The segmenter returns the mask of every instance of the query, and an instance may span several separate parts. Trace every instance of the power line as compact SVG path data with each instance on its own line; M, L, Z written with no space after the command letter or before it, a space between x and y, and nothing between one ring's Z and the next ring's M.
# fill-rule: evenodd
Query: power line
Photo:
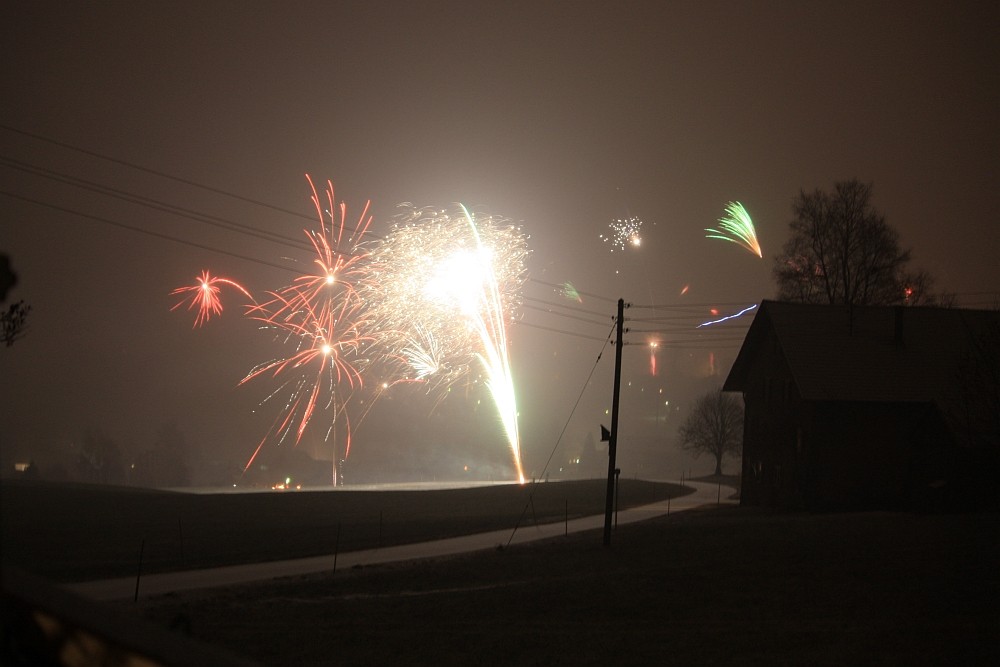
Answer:
M704 328L699 329L697 326L686 325L688 326L650 327L637 328L633 327L633 331L639 333L658 333L666 335L685 334L693 334L714 336L723 333L732 333L735 331L740 331L744 327L730 326L714 326L710 329Z
M581 308L575 305L565 303L549 301L538 297L524 296L525 301L532 301L538 303L554 308L571 311L575 313L590 315L596 317L605 318L609 317L614 318L603 311L597 311ZM602 320L601 325L606 324Z
M5 191L0 190L0 194L16 199L99 222L127 230L209 251L226 255L263 265L290 271L294 270L290 267L281 265L198 243L182 239L166 234L138 227L99 216L88 214L72 209Z
M573 320L596 326L605 326L607 321L597 321L588 318L567 313L554 312L540 307L529 304L523 304L522 308L542 312L553 317L559 317Z
M297 243L288 237L260 230L251 226L136 194L4 156L0 156L0 163L14 169L83 189L92 192L157 210L238 233L300 249L308 249L308 244L304 242ZM164 239L262 264L292 270L286 267L241 255L203 244L183 240L177 237L128 224L24 196L3 192L8 196L110 225ZM605 321L598 322L579 316L547 310L550 315L567 318L603 327ZM525 296L525 300L535 300L553 307L573 310L570 306ZM580 312L600 316L604 314L579 308ZM575 332L564 332L573 335L580 335Z
M0 156L0 162L10 168L103 195L230 231L300 249L309 250L308 243L217 216L204 213L119 189L5 156ZM312 221L312 217L258 200L233 193L164 172L75 146L0 123L0 128L74 151L180 183ZM119 224L101 217L78 213L82 216L142 232L140 228ZM578 292L578 294L613 303L616 299L587 292ZM529 277L527 281L561 290L565 287ZM52 208L60 207L25 197L19 197L27 201L31 201ZM188 243L193 246L208 249L212 249L198 244ZM601 312L587 311L596 316L603 316ZM162 236L181 243L176 237ZM566 307L561 304L549 303L555 307ZM349 252L342 252L349 257L354 255ZM233 254L223 251L218 251L224 254ZM334 227L343 226L332 223ZM74 211L63 208L68 212Z
M589 340L599 341L602 340L601 338L573 331L526 322L522 320L519 320L513 323L517 326L523 326L577 337Z
M241 223L132 193L84 179L27 163L0 155L0 163L10 168L120 200L124 201L238 233L296 248L308 250L310 246L306 241L296 241L286 236L263 230Z
M617 302L617 299L604 296L592 293L577 290L577 294L613 303ZM557 284L544 281L534 278L529 278L529 281L539 284L554 288L560 291L565 290L565 284Z
M714 349L722 347L740 347L745 338L730 338L728 339L720 339L709 341L660 341L656 344L658 348L683 349ZM625 341L624 346L632 346L649 347L649 344L645 342L631 342Z
M9 167L93 192L214 226L233 232L238 233L308 251L307 243L220 217L204 213L122 190L7 157L0 157L1 161ZM311 221L311 217L301 213L162 171L77 146L48 137L0 123L0 128L26 137L172 181ZM693 309L702 304L663 304L659 305L635 305L637 309ZM613 304L617 299L594 293L577 290L577 294ZM529 277L527 281L562 291L566 289L567 284L557 284ZM83 216L113 224L118 224L105 219L80 213ZM22 197L23 199L52 207L56 206ZM554 307L564 307L563 304L548 303ZM602 313L587 311L591 314L600 317ZM206 246L188 243L193 246L211 249ZM171 240L183 242L176 238L162 235ZM714 304L718 305L741 305L737 304ZM224 254L232 254L225 251L218 251ZM707 308L712 304L703 304Z
M0 123L0 129L68 150L116 164L202 190L269 209L302 219L314 221L311 216L206 184L78 146L43 135ZM223 224L246 228L246 233L235 229L229 230L280 243L295 244L294 240L224 219L126 192L8 158L0 158L8 161L7 167L24 170L28 167L57 176L34 172L30 173L55 180L66 179L61 182L82 187L81 182L101 190L92 190L106 194L113 192L126 201L149 206L183 217L196 216L197 221L206 222L213 220ZM681 310L700 307L736 306L744 305L740 302L706 304L633 304L635 308L651 310ZM950 293L954 296L988 296L994 299L970 301L968 305L996 306L1000 291ZM563 291L569 283L560 284L552 283L529 277L528 281ZM617 300L603 295L576 290L578 294L612 303ZM59 209L96 220L123 226L99 217L80 213L67 209ZM4 194L54 208L60 207L4 192ZM229 252L189 243L193 246L231 255ZM160 235L164 238L183 243L188 243L166 235ZM156 236L157 234L136 228L134 230ZM12 164L18 163L26 168ZM259 260L250 260L266 264Z
M677 304L635 305L635 309L667 311L673 313L689 311L692 315L704 315L704 309L724 307L744 307L748 304L745 301L741 302L719 302L699 303ZM654 315L648 319L657 319Z
M139 227L100 216L94 215L48 202L5 191L0 190L0 194L15 199L98 222L122 229L212 252L218 253L258 264L291 272L298 273L294 268L206 245L186 240L167 234ZM581 338L600 342L601 338L577 332L521 321L514 324L528 327ZM562 314L565 318L569 316Z
M140 165L76 146L34 133L0 123L0 128L53 145L104 160L186 185L270 209L290 215L311 220L312 218L301 213L280 207L258 200L233 193L188 179Z

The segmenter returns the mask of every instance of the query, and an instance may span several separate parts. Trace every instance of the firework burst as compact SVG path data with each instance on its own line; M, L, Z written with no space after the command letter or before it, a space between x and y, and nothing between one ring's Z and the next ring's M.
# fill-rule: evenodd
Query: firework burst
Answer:
M612 233L605 235L603 234L598 237L604 242L612 245L611 251L614 252L616 248L623 252L627 244L636 247L642 244L641 229L643 221L635 216L623 219L618 219L608 225Z
M705 237L720 239L735 243L761 258L762 252L751 217L740 202L729 202L726 208L726 215L718 220L721 230L705 229L709 233Z
M187 304L187 310L196 310L196 315L193 328L198 328L208 321L212 315L220 315L223 310L220 294L222 285L232 287L254 301L249 292L235 281L225 278L211 276L206 269L197 279L196 284L175 289L169 295L174 296L184 295L182 300L172 307L171 311Z
M370 287L366 263L369 254L365 247L371 220L368 201L353 227L347 223L346 204L336 202L332 182L326 181L325 207L312 181L307 175L319 224L317 229L305 231L314 253L311 271L297 277L287 286L269 293L269 299L248 310L248 316L260 322L263 328L271 330L289 352L254 367L239 384L269 375L281 384L265 401L285 398L280 415L247 464L248 469L264 443L273 438L280 442L292 437L298 445L311 422L322 412L328 440L339 415L344 415L346 432L344 459L350 452L350 431L344 408L354 391L363 387L362 370L368 364L371 345L374 340L363 294ZM339 457L335 451L335 464Z
M397 361L397 372L402 379L420 379L430 390L449 387L478 368L485 376L486 385L496 405L511 452L518 480L524 482L517 427L517 412L510 366L506 329L511 312L520 306L520 289L525 279L524 263L527 253L525 238L518 228L495 216L475 217L461 206L453 212L417 208L398 216L390 234L374 252L372 272L378 279L380 294L374 299L379 342L389 353L383 358Z
M475 217L463 206L451 213L421 208L398 217L388 238L369 244L370 202L365 204L355 224L348 224L345 204L336 202L330 180L322 196L307 174L319 225L305 231L313 253L308 268L284 287L270 292L258 303L237 282L203 273L195 286L179 288L170 294L184 296L174 309L184 305L197 312L195 327L221 312L220 286L231 286L250 298L245 315L271 333L283 350L273 358L253 367L239 383L269 381L275 385L260 404L280 404L273 422L243 468L248 470L267 442L299 441L318 424L325 432L324 441L333 440L334 485L342 477L338 467L350 453L352 414L362 422L385 391L398 383L418 383L443 397L454 384L479 372L496 405L513 458L517 479L524 482L506 329L510 316L520 305L520 291L525 279L526 239L517 227L496 216ZM381 378L369 400L363 395L364 377L375 372ZM343 433L343 450L337 446L338 433Z

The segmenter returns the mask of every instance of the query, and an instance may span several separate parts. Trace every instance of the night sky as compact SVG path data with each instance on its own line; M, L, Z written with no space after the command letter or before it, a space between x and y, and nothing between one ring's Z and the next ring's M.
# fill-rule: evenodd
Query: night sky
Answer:
M168 294L206 269L237 280L256 293L286 285L309 256L294 244L275 243L134 203L142 197L300 240L314 223L305 174L332 182L351 215L371 199L376 237L385 234L400 202L439 206L458 202L520 223L531 249L523 307L510 331L526 473L553 472L578 456L600 475L599 423L610 424L614 348L606 345L617 298L648 307L629 309L619 457L624 475L677 477L682 470L711 471L712 461L694 463L676 452L676 429L697 394L722 384L752 313L729 329L707 332L695 325L775 296L771 262L787 238L793 197L852 177L874 184L874 203L912 251L912 268L925 268L964 307L995 307L1000 296L995 198L1000 189L1000 55L996 37L1000 8L995 2L830 3L826 2L527 2L77 3L7 2L0 15L4 59L0 72L0 246L20 279L6 299L32 305L27 336L0 352L0 435L4 464L21 457L56 461L91 429L103 430L130 456L150 446L158 429L173 423L202 458L244 464L275 416L273 407L257 405L274 385L235 386L252 366L277 354L273 340L240 315L242 300L224 292L225 313L199 330ZM508 457L480 388L457 388L441 404L417 391L388 397L356 432L352 448L357 479L440 478L463 472L509 479ZM765 259L704 234L737 199L753 216ZM643 246L613 253L600 238L613 220L631 216L643 219ZM331 458L326 444L311 434L299 447L318 458ZM582 303L568 302L553 286L569 281L582 293ZM648 341L661 340L655 376L651 374Z

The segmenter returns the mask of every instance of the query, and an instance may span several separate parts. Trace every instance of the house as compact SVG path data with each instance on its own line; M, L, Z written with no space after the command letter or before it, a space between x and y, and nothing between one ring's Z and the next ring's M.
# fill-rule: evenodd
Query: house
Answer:
M763 301L722 389L743 393L745 409L741 500L743 504L826 510L879 509L998 508L1000 488L1000 312L941 308L813 305Z

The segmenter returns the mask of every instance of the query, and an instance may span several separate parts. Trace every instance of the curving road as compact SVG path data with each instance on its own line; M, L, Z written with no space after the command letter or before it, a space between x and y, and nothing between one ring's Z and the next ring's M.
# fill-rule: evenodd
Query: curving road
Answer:
M567 533L604 528L604 518L603 514L563 522L523 526L515 532L508 529L426 542L305 558L147 575L140 578L138 595L145 597L186 590L226 586L269 579L333 571L339 569L470 552L495 548L499 545L516 544L563 535ZM620 511L617 516L617 524L625 524L716 503L731 504L735 502L724 497L731 492L720 493L720 488L714 484L686 481L685 485L695 488L694 492L682 497ZM65 585L69 591L97 600L120 600L133 598L136 593L136 577L121 577Z

